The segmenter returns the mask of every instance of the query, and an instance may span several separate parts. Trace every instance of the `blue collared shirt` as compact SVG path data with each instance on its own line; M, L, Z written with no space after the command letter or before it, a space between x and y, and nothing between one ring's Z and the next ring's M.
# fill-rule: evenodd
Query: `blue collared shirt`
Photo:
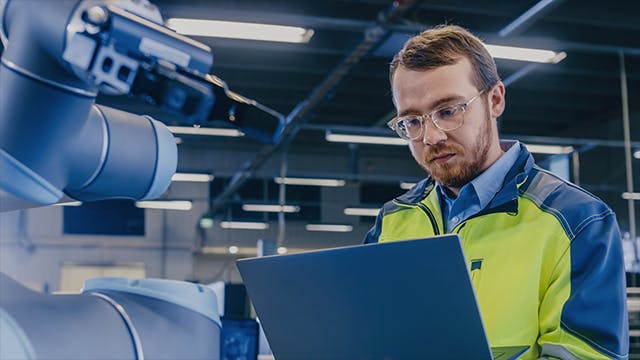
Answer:
M448 233L452 232L455 227L473 215L485 208L501 188L507 173L513 167L520 153L520 143L517 141L501 141L501 146L505 153L493 164L481 174L461 188L457 198L452 198L448 196L443 186L438 183L436 185L443 217L443 222Z

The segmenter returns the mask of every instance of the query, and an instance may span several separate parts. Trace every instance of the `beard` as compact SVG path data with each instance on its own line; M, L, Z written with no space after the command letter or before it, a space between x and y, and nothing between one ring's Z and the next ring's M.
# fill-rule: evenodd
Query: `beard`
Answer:
M420 166L431 175L434 180L443 185L450 188L461 188L479 175L484 169L493 138L493 134L489 124L491 120L488 110L481 125L479 133L475 138L475 142L466 148L458 144L442 145L437 144L429 147L428 152L424 153L419 162ZM439 163L433 158L450 153L456 154L451 160L444 163Z

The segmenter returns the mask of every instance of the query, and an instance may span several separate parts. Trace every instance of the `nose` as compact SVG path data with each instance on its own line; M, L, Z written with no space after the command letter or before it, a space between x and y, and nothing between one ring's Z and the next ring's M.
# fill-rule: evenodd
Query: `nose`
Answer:
M424 144L429 145L434 145L444 141L447 139L447 134L443 131L437 127L435 125L430 119L425 119L425 122L423 124L423 138L422 140Z

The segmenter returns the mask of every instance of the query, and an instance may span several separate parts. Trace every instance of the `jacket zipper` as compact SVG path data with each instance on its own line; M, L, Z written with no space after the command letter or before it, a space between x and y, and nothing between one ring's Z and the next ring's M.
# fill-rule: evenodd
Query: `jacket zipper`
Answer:
M399 205L407 206L412 207L417 207L419 208L426 214L430 221L434 230L434 234L436 235L440 235L440 231L436 221L436 219L432 212L423 204L419 202L417 203L409 203L403 202L397 199L394 199L394 202Z
M454 229L454 233L457 234L459 234L462 229L465 225L466 227L467 221L470 219L468 219L466 220L460 224Z
M483 259L469 259L469 270L471 279L473 286L476 293L479 291L480 283L481 272ZM466 226L468 219L467 219L456 227L453 232L454 233L459 235L462 229ZM466 244L465 239L462 239L462 244L464 248Z

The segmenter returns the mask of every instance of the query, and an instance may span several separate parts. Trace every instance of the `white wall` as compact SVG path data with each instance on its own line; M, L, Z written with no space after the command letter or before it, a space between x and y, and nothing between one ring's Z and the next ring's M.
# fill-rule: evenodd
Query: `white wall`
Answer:
M149 210L146 215L147 236L98 236L62 235L62 207L45 207L34 209L0 214L0 270L35 289L57 291L60 283L60 269L63 263L90 265L123 265L133 263L144 263L147 277L163 277L175 279L186 279L193 275L192 246L188 241L181 241L177 239L169 240L164 248L162 244L162 236L158 236L157 227L162 225Z

